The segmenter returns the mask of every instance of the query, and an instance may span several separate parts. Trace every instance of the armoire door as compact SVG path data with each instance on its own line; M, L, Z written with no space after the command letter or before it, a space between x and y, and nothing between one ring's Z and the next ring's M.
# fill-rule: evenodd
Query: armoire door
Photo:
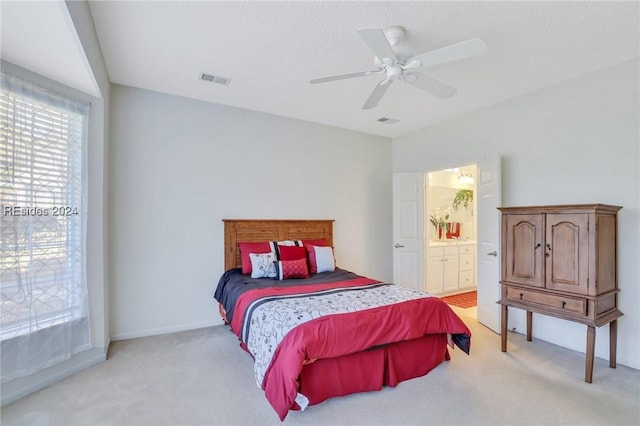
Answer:
M573 213L565 214L546 214L546 241L545 245L546 269L546 288L587 295L588 283L589 249L589 214Z
M544 287L544 247L544 215L540 214L525 215L517 214L504 215L506 245L507 249L503 254L506 258L503 267L507 270L503 271L505 279L508 282L528 285L536 287Z

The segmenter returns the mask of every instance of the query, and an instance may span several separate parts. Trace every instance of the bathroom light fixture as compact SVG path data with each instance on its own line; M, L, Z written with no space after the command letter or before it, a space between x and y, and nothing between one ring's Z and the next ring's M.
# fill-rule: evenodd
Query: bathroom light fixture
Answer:
M461 173L458 178L459 183L468 184L475 184L473 183L475 182L473 177L471 174L467 174Z

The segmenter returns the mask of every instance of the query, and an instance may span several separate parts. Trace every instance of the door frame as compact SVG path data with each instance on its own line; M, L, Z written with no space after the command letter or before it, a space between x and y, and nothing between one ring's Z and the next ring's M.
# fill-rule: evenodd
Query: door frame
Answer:
M491 158L486 157L472 161L461 162L460 165L453 165L449 164L438 167L432 167L422 172L425 176L425 197L424 208L425 216L423 219L426 228L427 218L425 213L429 211L428 194L428 173L456 167L462 167L475 164L477 169L477 175L481 173L480 168L480 164L484 164L491 163L497 166L495 172L498 185L496 207L501 204L501 160L500 156L491 156ZM495 282L490 282L484 283L480 281L479 272L481 257L488 254L480 250L480 242L478 237L476 248L476 261L474 265L477 289L481 292L490 295L496 290L496 298L495 302L499 301L499 282L501 274L499 261L496 267L495 263L490 267L495 268ZM499 334L500 330L499 326L500 310L497 303L492 303L487 302L480 306L481 301L479 299L478 312L483 311L483 316L486 320L478 319L486 326ZM428 277L427 268L428 244L426 232L425 231L424 240L424 249L421 261L421 276ZM478 204L478 195L477 193L474 202L476 227L479 225L482 213ZM496 259L500 259L500 226L497 226L497 235L495 235L497 256ZM480 175L476 176L477 180L476 185L476 192L478 193ZM494 212L485 211L484 214L494 214L500 216L497 210ZM393 175L404 172L392 172ZM424 282L424 288L426 288L426 282ZM396 268L395 263L392 267Z

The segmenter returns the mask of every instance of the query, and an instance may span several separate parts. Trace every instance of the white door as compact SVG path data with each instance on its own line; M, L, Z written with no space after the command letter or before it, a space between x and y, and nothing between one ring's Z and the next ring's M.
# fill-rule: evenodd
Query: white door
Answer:
M500 298L500 213L497 209L501 202L501 170L499 157L483 158L477 165L477 212L477 236L478 240L477 253L478 268L477 311L477 320L494 331L500 334L500 306L496 303Z
M410 288L424 290L424 213L425 173L393 173L393 240L394 246L393 267L394 283Z

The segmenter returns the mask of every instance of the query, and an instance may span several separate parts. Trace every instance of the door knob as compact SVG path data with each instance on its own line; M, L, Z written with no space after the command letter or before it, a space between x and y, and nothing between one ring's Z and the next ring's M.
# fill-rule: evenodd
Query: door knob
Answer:
M405 247L405 246L398 243L397 243L393 246L396 248L401 248Z
M492 251L494 252L487 253L486 255L497 257L497 251Z

